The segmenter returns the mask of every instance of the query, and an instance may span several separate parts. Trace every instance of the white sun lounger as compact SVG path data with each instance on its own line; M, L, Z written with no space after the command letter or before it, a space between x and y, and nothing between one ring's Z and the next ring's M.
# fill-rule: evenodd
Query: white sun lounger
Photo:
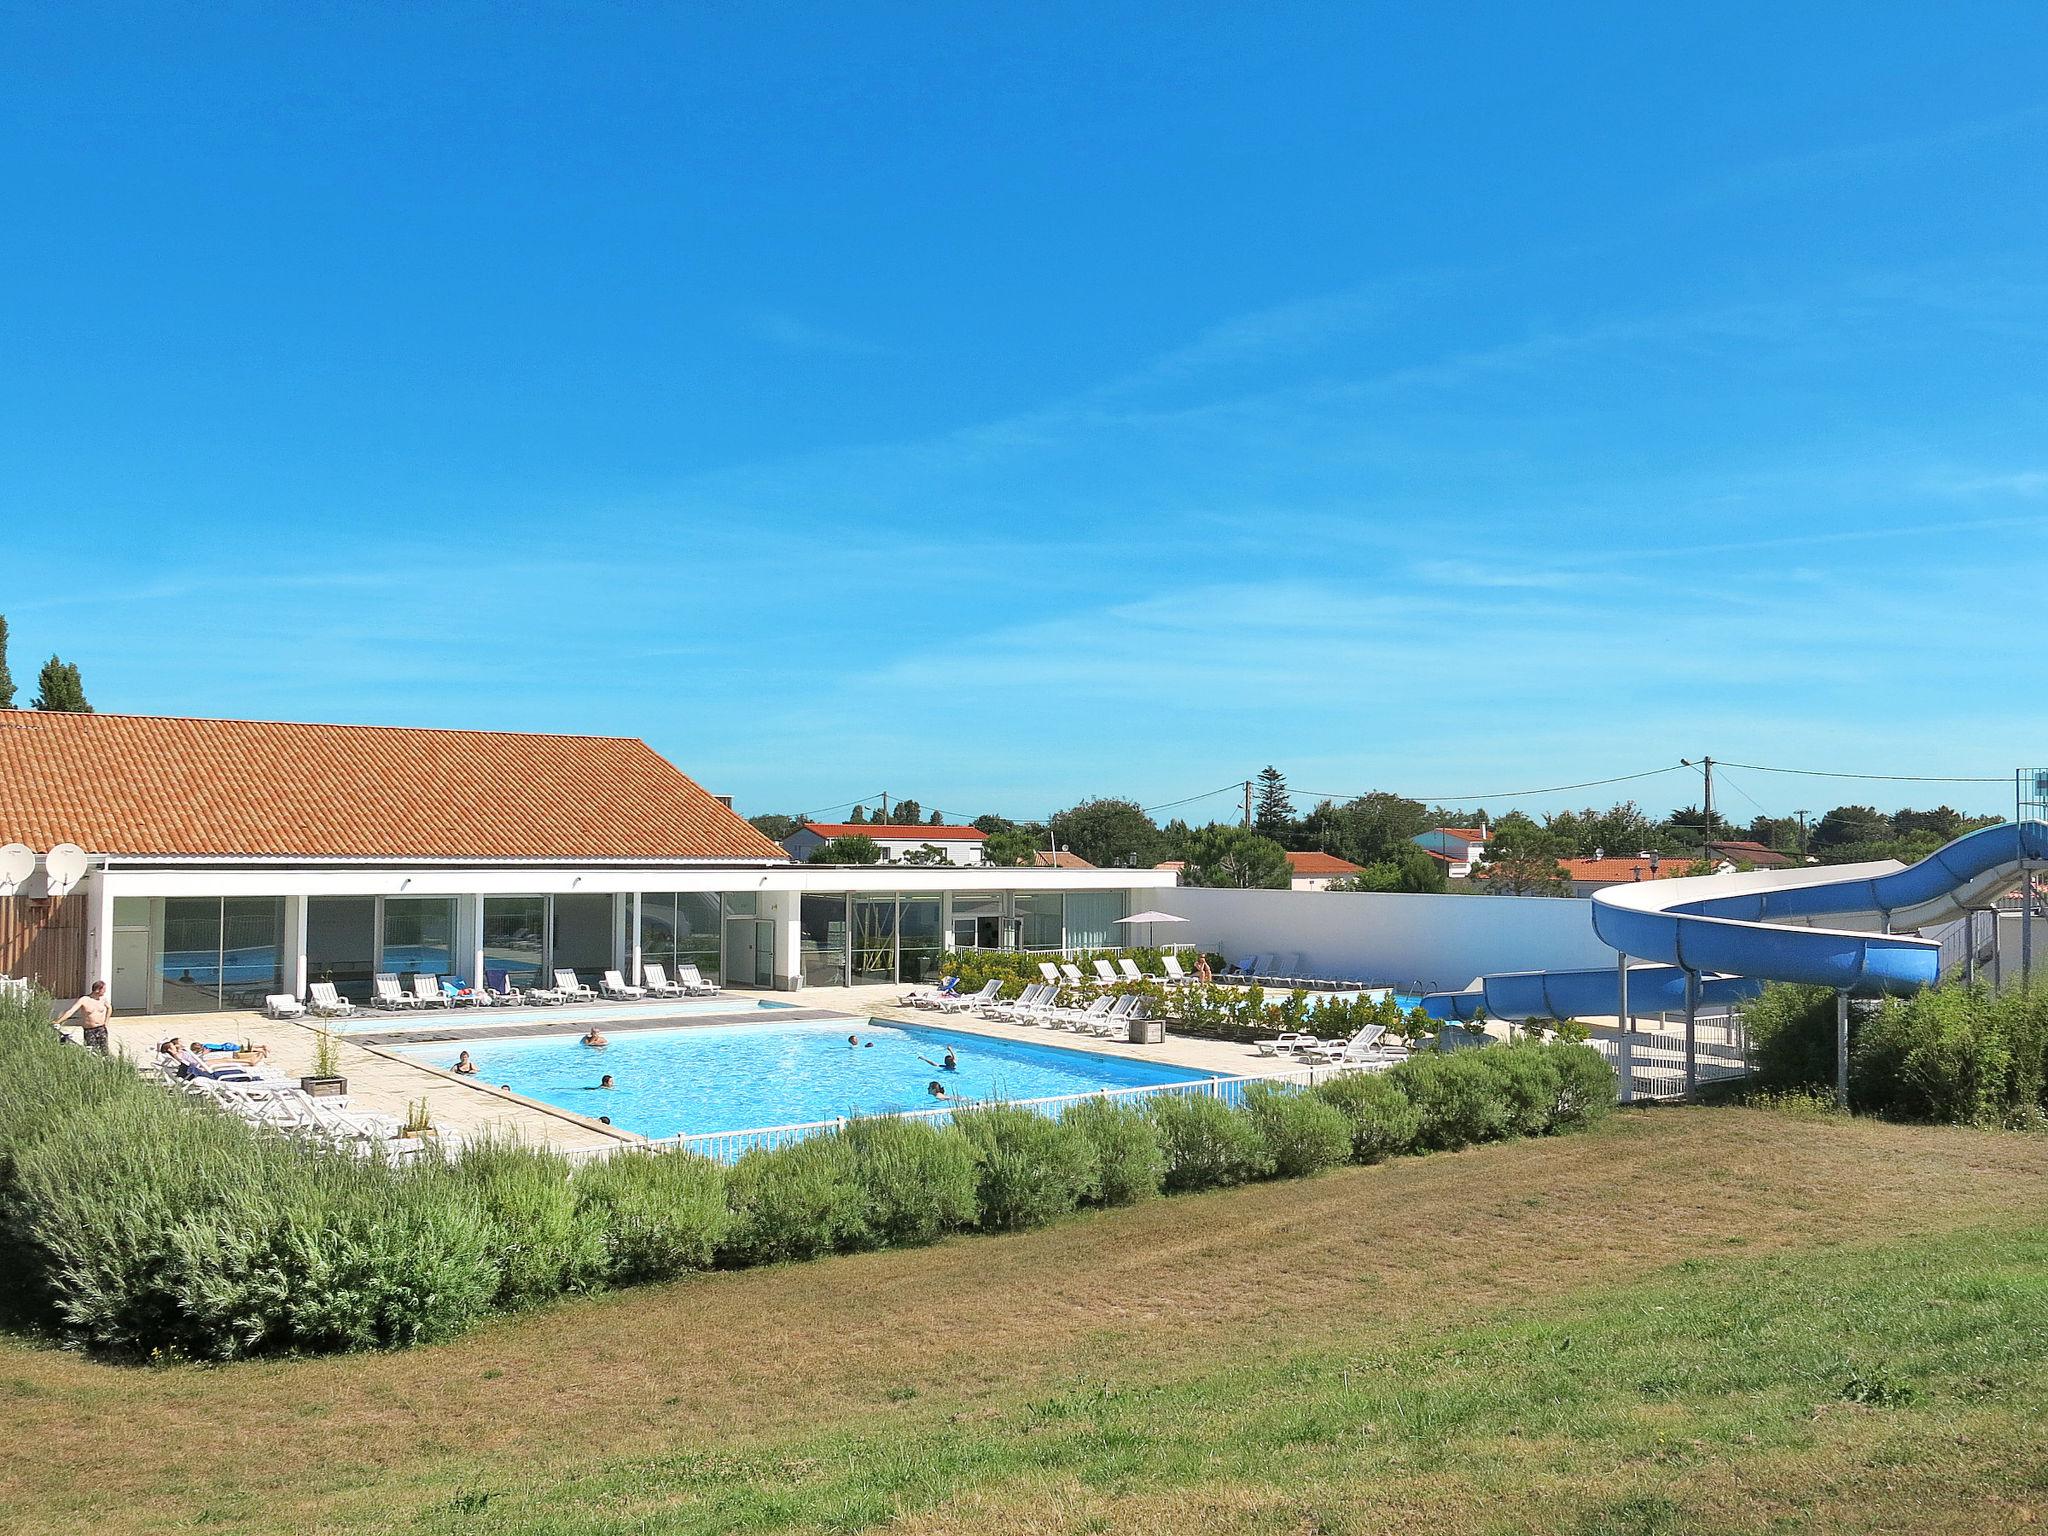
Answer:
M1104 985L1113 985L1122 979L1106 958L1097 957L1092 963L1093 968L1100 983Z
M1162 956L1162 966L1165 973L1165 983L1170 986L1186 983L1193 979L1181 968L1176 955L1170 953Z
M309 998L312 1012L323 1016L338 1017L352 1016L356 1011L355 1005L348 1000L340 997L334 983L330 981L320 981L309 984Z
M648 994L657 997L679 997L686 994L681 983L669 980L664 965L650 962L643 965L643 980Z
M621 1000L633 1000L647 997L647 988L626 983L620 971L614 969L604 971L601 984L604 997Z
M1128 957L1120 957L1117 962L1118 967L1124 979L1130 981L1142 981L1146 979L1146 975L1135 961Z
M1045 982L1055 985L1060 985L1061 977L1057 968L1052 962L1037 962L1038 968Z
M721 990L719 984L710 982L703 977L695 963L683 963L678 966L678 978L688 994L695 996L712 996L719 995Z
M276 1019L290 1019L304 1016L308 1010L291 994L274 994L266 997L264 1011L267 1016Z
M379 1008L394 1009L416 1009L423 1005L417 997L404 991L395 973L378 973L373 980L373 1001Z
M969 1011L986 1005L999 997L1003 983L998 978L991 978L978 993L972 995L943 998L931 1005L938 1011L948 1013Z
M569 1000L592 1002L597 1000L597 993L581 982L572 969L555 969L554 974L555 986Z
M1071 963L1062 962L1058 969L1067 986L1079 988L1088 985L1087 980L1077 966Z
M452 1006L450 999L442 987L439 974L416 972L414 976L414 994L422 1007L445 1007Z

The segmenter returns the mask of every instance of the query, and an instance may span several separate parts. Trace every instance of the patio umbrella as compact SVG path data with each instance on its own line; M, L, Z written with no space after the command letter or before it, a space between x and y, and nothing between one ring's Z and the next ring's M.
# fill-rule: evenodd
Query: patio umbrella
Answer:
M1133 925L1141 923L1147 925L1147 948L1152 946L1152 925L1156 923L1182 923L1190 920L1185 917L1165 912L1149 910L1115 920L1119 925Z

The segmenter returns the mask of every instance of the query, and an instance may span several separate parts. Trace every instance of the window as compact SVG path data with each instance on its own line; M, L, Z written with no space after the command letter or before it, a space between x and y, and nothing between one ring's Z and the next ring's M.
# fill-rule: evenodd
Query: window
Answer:
M368 1001L375 964L377 929L375 897L308 898L306 926L308 981L333 982L341 996L359 1002Z
M164 937L158 968L160 1009L171 1012L258 1009L266 996L283 990L283 898L167 898L164 903Z
M546 961L548 898L541 896L484 897L482 905L485 984L501 990L507 985L522 989L541 981Z
M453 898L439 897L431 898L385 898L384 905L382 971L443 976L460 973L454 963L453 945L455 904Z
M847 979L847 898L843 895L821 895L803 894L800 899L801 971L806 986L844 985Z
M1063 897L1058 893L1020 893L1016 898L1016 909L1021 931L1021 947L1028 951L1055 951L1063 947Z
M926 983L936 979L939 957L945 947L941 919L941 899L937 896L906 896L901 899L898 920L899 957L898 980L910 983Z
M592 985L617 964L613 927L614 898L608 894L594 895L557 895L554 900L552 969L574 969L585 984Z
M722 980L721 899L717 893L684 892L680 893L644 893L641 897L640 943L642 964L660 963L673 981L681 965L694 965L705 980Z
M1122 892L1067 893L1064 899L1066 944L1075 948L1111 947L1121 943L1122 930L1116 923L1124 914L1125 898Z

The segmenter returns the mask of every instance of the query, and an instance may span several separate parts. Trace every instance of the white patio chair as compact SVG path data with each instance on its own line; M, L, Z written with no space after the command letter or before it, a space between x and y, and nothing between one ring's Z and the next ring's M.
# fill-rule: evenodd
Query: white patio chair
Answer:
M422 1006L418 997L403 991L396 973L378 973L373 979L373 1002L380 1008L399 1010L417 1009Z
M598 1000L597 992L582 984L573 969L558 969L554 971L555 987L569 1000L583 1002L593 1002Z
M647 997L647 988L626 983L620 971L613 969L603 972L601 987L605 997L620 1000L636 1000Z
M354 1004L339 995L335 984L330 981L310 982L308 992L311 1009L315 1014L328 1017L351 1017L356 1011Z
M290 1019L302 1017L307 1013L306 1007L290 994L274 994L266 997L264 1011L267 1016L276 1019Z
M680 983L669 980L663 964L650 962L643 964L643 978L646 990L653 997L680 997L685 995L685 990Z

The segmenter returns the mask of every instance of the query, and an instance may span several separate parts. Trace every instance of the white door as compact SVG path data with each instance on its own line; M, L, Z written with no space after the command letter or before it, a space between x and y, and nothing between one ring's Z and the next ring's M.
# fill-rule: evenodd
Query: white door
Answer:
M111 1004L117 1011L145 1011L148 1003L149 963L149 931L145 929L118 929L114 931L112 953Z

